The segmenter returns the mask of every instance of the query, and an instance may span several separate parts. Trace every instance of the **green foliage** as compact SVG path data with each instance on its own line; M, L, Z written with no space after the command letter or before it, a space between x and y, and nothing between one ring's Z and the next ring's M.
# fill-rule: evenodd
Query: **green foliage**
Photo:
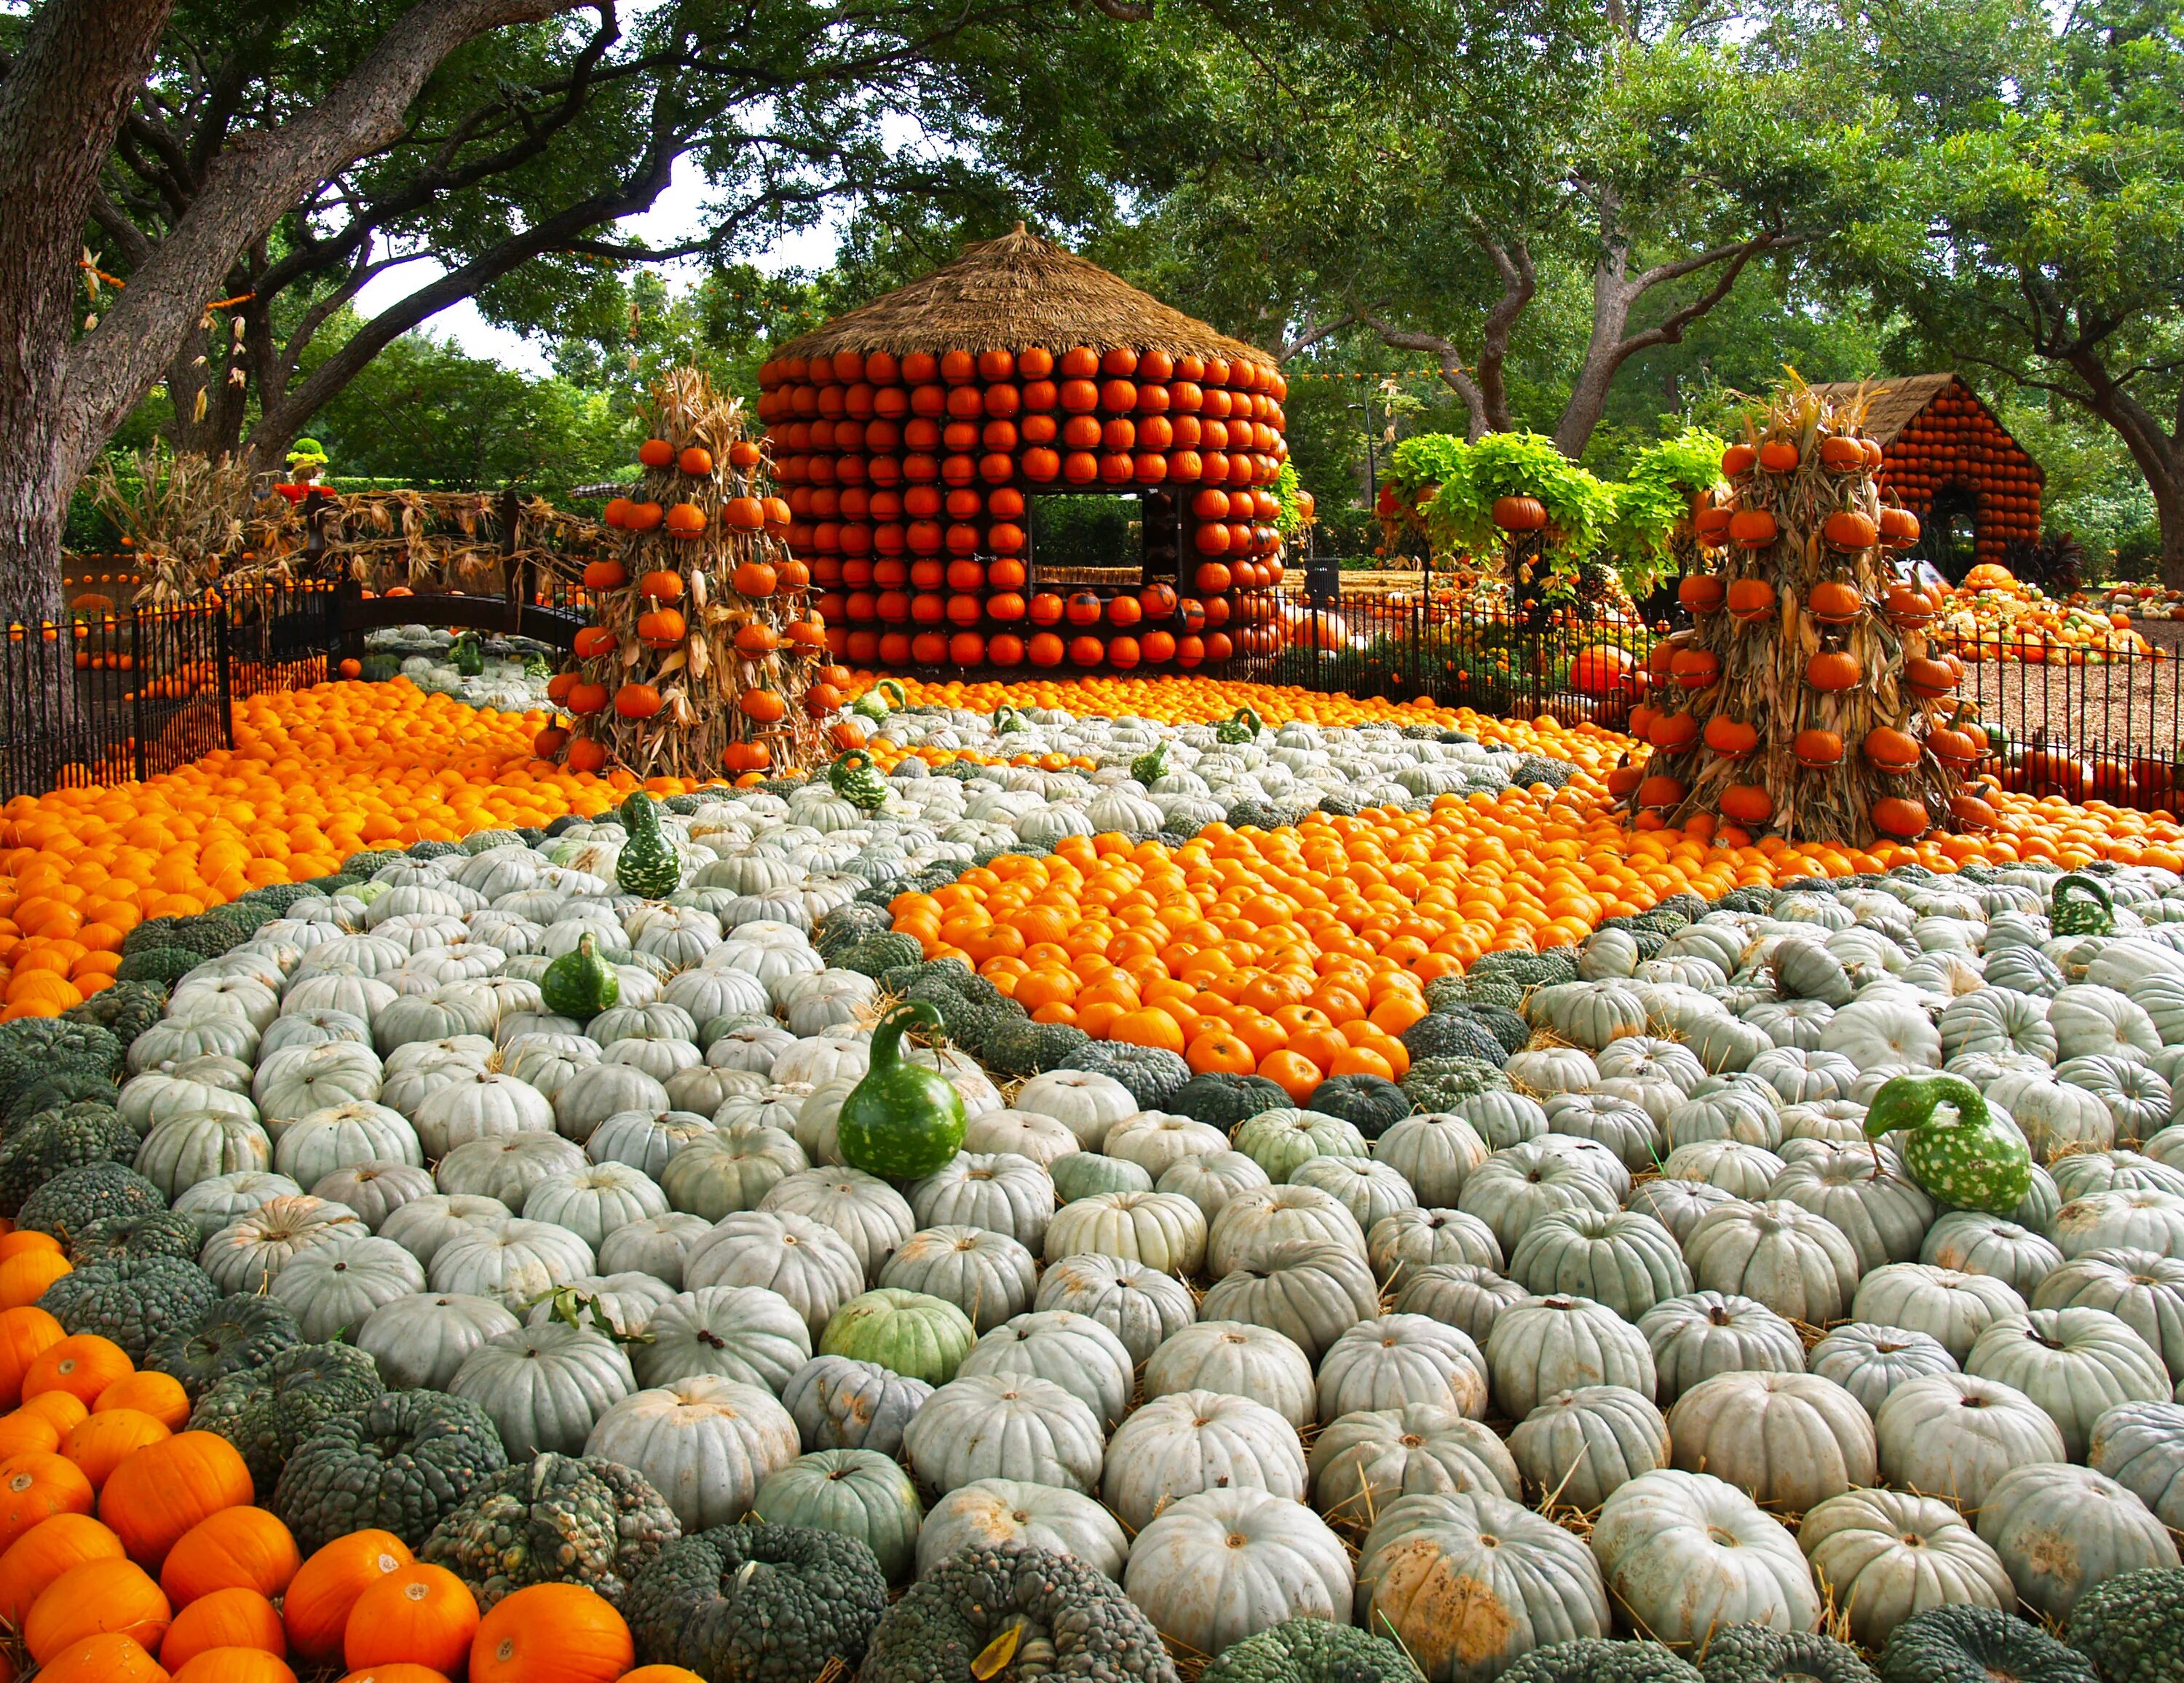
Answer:
M1607 545L1632 595L1642 596L1659 577L1680 568L1670 543L1671 534L1688 519L1692 496L1719 483L1724 440L1711 432L1695 427L1637 451L1629 462L1622 482L1612 487L1615 510L1607 536Z

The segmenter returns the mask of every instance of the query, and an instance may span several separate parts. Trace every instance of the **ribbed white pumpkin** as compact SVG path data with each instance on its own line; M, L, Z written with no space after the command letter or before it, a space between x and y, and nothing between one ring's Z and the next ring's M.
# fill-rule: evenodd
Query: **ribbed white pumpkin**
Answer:
M542 1222L512 1219L495 1226L474 1228L452 1237L435 1252L427 1273L435 1293L488 1296L515 1311L521 1312L541 1296L596 1269L594 1253L581 1238L566 1229Z
M1149 1402L1129 1416L1109 1441L1100 1493L1106 1503L1128 1527L1140 1533L1154 1517L1181 1499L1206 1491L1251 1489L1301 1502L1307 1489L1307 1464L1295 1431L1273 1410L1251 1400L1208 1391L1173 1393Z
M264 1128L249 1117L223 1111L202 1111L171 1115L155 1124L145 1136L134 1158L135 1172L151 1180L171 1202L200 1183L238 1172L270 1169L272 1162L273 1145Z
M1875 1414L1894 1389L1913 1379L1958 1371L1959 1366L1940 1343L1929 1335L1908 1329L1853 1322L1835 1328L1808 1352L1807 1365L1811 1372L1830 1379L1849 1390L1869 1414Z
M615 1403L629 1396L636 1385L627 1359L616 1344L598 1332L555 1321L491 1338L466 1357L448 1385L450 1393L477 1403L493 1420L512 1459L525 1459L542 1452L582 1455L594 1425Z
M286 1126L274 1146L274 1168L307 1185L338 1169L378 1160L421 1165L425 1159L418 1136L404 1116L376 1102L354 1101L312 1112Z
M889 1183L851 1168L805 1169L783 1177L766 1193L759 1206L760 1212L802 1215L834 1229L857 1257L868 1282L875 1283L888 1257L916 1229L910 1204Z
M1323 1515L1337 1523L1367 1524L1402 1496L1479 1491L1514 1500L1521 1495L1520 1473L1507 1448L1491 1429L1448 1408L1415 1405L1402 1409L1354 1412L1323 1424L1314 1441L1309 1459L1314 1505Z
M1129 1090L1111 1077L1081 1071L1056 1070L1034 1077L1020 1088L1012 1103L1013 1109L1050 1117L1067 1127L1084 1151L1100 1151L1110 1127L1140 1109Z
M2128 1402L2169 1402L2175 1387L2159 1355L2120 1318L2099 1309L2081 1307L2031 1312L1997 1321L1983 1330L1964 1359L1964 1373L2008 1385L2025 1394L2056 1423L2071 1459L2083 1459L2095 1421L2109 1408Z
M288 1261L274 1280L270 1295L293 1311L307 1342L325 1342L359 1326L382 1305L425 1291L426 1276L421 1265L397 1243L379 1237L339 1238L309 1249Z
M2014 1466L2066 1459L2067 1447L2056 1423L2030 1398L2009 1385L1959 1373L1909 1380L1892 1390L1875 1418L1881 1477L1891 1485L1944 1498L1970 1513L1981 1507L1996 1480Z
M627 1223L668 1212L668 1201L661 1189L641 1171L620 1162L589 1163L569 1173L546 1176L530 1189L521 1212L527 1221L550 1223L574 1234L595 1252L609 1234Z
M521 1323L510 1311L496 1301L473 1296L422 1293L391 1300L372 1312L358 1333L354 1342L374 1358L382 1380L391 1388L447 1389L465 1359L488 1340L520 1329Z
M343 1238L369 1236L364 1223L349 1208L304 1195L277 1197L263 1203L218 1231L206 1242L198 1263L226 1295L265 1290L292 1257L309 1249Z
M475 1195L433 1193L412 1200L389 1215L381 1226L380 1235L399 1244L428 1269L438 1250L454 1238L476 1229L497 1229L512 1218L513 1212L498 1200Z
M1807 1373L1722 1373L1684 1391L1668 1417L1674 1464L1685 1471L1706 1471L1747 1491L1762 1504L1780 1511L1800 1512L1854 1486L1872 1485L1877 1480L1877 1450L1871 1419L1854 1397L1831 1381Z
M1378 1315L1379 1290L1368 1262L1356 1250L1323 1241L1290 1240L1276 1244L1252 1267L1236 1269L1219 1280L1201 1301L1200 1312L1207 1319L1236 1319L1272 1328L1295 1340L1316 1362L1353 1324Z
M1130 1544L1113 1516L1090 1497L1064 1487L1003 1479L982 1479L960 1485L936 1502L927 1513L918 1535L916 1570L921 1576L964 1548L986 1548L1012 1544L1070 1555L1112 1579L1121 1578Z
M1495 1397L1505 1415L1519 1421L1554 1393L1589 1385L1617 1385L1652 1396L1655 1384L1654 1365L1643 1334L1603 1307L1587 1299L1561 1296L1526 1298L1509 1307L1496 1318L1485 1352Z
M1786 1201L1727 1204L1701 1218L1685 1241L1684 1251L1697 1288L1752 1297L1788 1318L1821 1326L1844 1317L1859 1283L1858 1257L1849 1240L1831 1223Z
M1103 1193L1062 1205L1049 1224L1043 1242L1048 1261L1084 1254L1110 1255L1182 1277L1197 1272L1206 1256L1206 1223L1195 1202L1179 1195L1149 1192Z
M803 1317L778 1293L752 1286L710 1286L673 1296L655 1310L645 1326L647 1341L632 1347L632 1366L638 1385L656 1388L701 1374L711 1374L761 1387L777 1396L811 1358L812 1339Z
M1144 1368L1143 1387L1147 1400L1182 1391L1201 1390L1247 1397L1269 1406L1300 1430L1322 1418L1311 1362L1294 1341L1272 1329L1234 1321L1202 1321L1173 1333L1156 1349Z
M1178 1499L1139 1532L1123 1579L1126 1591L1166 1638L1214 1654L1247 1636L1290 1619L1312 1617L1347 1624L1355 1586L1351 1563L1340 1540L1310 1508L1260 1490L1230 1487Z
M909 1186L908 1195L914 1218L923 1227L967 1225L1003 1234L1034 1251L1040 1247L1056 1208L1056 1192L1046 1170L1030 1159L1014 1155L959 1153L946 1167Z
M532 1185L553 1173L573 1172L587 1161L577 1144L552 1133L529 1132L500 1138L476 1140L454 1149L436 1167L436 1179L443 1191L493 1197L514 1208L521 1207Z
M559 1088L553 1099L557 1132L581 1145L588 1140L594 1129L609 1117L624 1111L665 1112L672 1106L662 1083L642 1069L629 1065L602 1062L583 1067Z
M398 1207L420 1197L435 1195L435 1184L431 1174L421 1167L389 1162L375 1162L340 1169L321 1179L309 1188L312 1195L352 1208L375 1233Z
M1134 1364L1149 1359L1165 1337L1197 1319L1197 1308L1190 1289L1173 1276L1128 1259L1081 1253L1048 1264L1034 1301L1037 1312L1072 1312L1097 1321L1117 1337Z
M1056 1383L1084 1402L1104 1429L1112 1428L1128 1410L1134 1383L1129 1353L1112 1331L1089 1317L1066 1311L1035 1311L1018 1315L983 1334L961 1363L957 1376L1035 1377Z
M1471 1123L1457 1115L1433 1113L1408 1117L1395 1123L1371 1144L1372 1158L1396 1170L1410 1184L1419 1203L1430 1207L1455 1207L1467 1177L1488 1158L1488 1145Z
M707 1236L692 1244L684 1257L683 1282L691 1290L714 1285L760 1286L776 1292L802 1316L815 1343L836 1310L865 1289L864 1267L855 1251L836 1231L813 1219L791 1212L755 1211L733 1212L720 1220Z
M1898 1624L1915 1615L1944 1605L2008 1608L2014 1604L2015 1591L2000 1558L1950 1503L1922 1495L1876 1489L1847 1491L1806 1512L1800 1524L1797 1540L1817 1579L1829 1585L1857 1643L1878 1650Z
M1022 1156L1047 1168L1059 1157L1082 1150L1075 1133L1056 1117L1004 1108L968 1119L962 1151L973 1155L1011 1154Z
M1395 1409L1417 1405L1450 1407L1470 1418L1483 1418L1488 1405L1488 1379L1485 1358L1467 1334L1423 1315L1396 1313L1357 1323L1329 1347L1320 1362L1318 1378L1318 1415L1326 1421L1355 1412Z
M2113 1480L2085 1467L2044 1463L2017 1467L1994 1481L1977 1515L1978 1536L1997 1553L2020 1599L2048 1619L2066 1621L2082 1593L2103 1580L2132 1571L2179 1566L2179 1552L2166 1527L2135 1495Z
M1529 1493L1538 1503L1591 1511L1630 1480L1669 1464L1670 1442L1667 1423L1652 1400L1625 1386L1602 1385L1558 1392L1543 1401L1512 1433L1507 1447Z
M1856 1320L1903 1328L1930 1335L1960 1364L1981 1331L1997 1319L2024 1313L2028 1307L2024 1297L2003 1279L1924 1263L1903 1263L1873 1270L1860 1282L1850 1310Z
M1598 1567L1582 1540L1516 1502L1484 1491L1401 1496L1377 1517L1362 1546L1355 1594L1357 1622L1379 1635L1394 1637L1430 1680L1485 1675L1538 1647L1609 1633L1612 1611ZM1460 1602L1466 1616L1451 1619L1447 1609Z
M1102 1464L1103 1433L1098 1418L1082 1399L1053 1381L1027 1374L960 1374L928 1397L905 1428L903 1444L921 1483L939 1495L979 1479L1003 1479L1056 1485L1089 1493L1097 1489Z
M1364 1229L1334 1195L1318 1186L1281 1184L1241 1192L1224 1203L1209 1230L1205 1261L1207 1271L1217 1281L1240 1269L1257 1267L1279 1246L1295 1241L1329 1243L1365 1254Z
M712 1233L711 1224L699 1218L677 1212L629 1223L610 1234L597 1252L597 1264L604 1273L639 1272L661 1280L672 1292L682 1290L684 1260L691 1246Z
M1610 1595L1658 1640L1683 1645L1702 1641L1712 1631L1750 1623L1784 1630L1809 1630L1819 1623L1822 1605L1809 1569L1791 1534L1739 1489L1708 1474L1665 1469L1647 1473L1622 1485L1607 1498L1594 1526L1590 1543Z
M602 1412L582 1452L633 1468L660 1491L688 1533L738 1521L749 1511L766 1478L800 1453L798 1427L785 1408L765 1390L716 1376L696 1376L670 1385L635 1391Z
M382 1084L382 1061L370 1047L341 1039L280 1050L260 1058L252 1084L252 1095L262 1117L275 1123L295 1121L314 1112L353 1102L377 1101Z
M435 1160L470 1140L554 1129L554 1111L548 1095L512 1075L482 1069L458 1077L437 1089L411 1114L425 1156Z

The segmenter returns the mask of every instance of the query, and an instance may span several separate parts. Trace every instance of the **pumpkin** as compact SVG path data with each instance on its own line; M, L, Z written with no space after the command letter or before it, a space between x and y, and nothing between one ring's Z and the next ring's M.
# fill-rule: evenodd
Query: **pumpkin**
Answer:
M1397 1313L1354 1324L1326 1350L1318 1369L1318 1413L1323 1420L1357 1412L1423 1405L1450 1407L1470 1418L1484 1418L1489 1390L1485 1360L1468 1335L1424 1316Z
M1359 1624L1394 1638L1430 1678L1459 1676L1556 1642L1603 1634L1611 1627L1610 1610L1598 1568L1580 1539L1512 1501L1481 1492L1401 1496L1377 1518L1362 1546L1356 1591ZM1462 1617L1447 1616L1451 1596L1462 1601Z
M1892 1391L1875 1418L1880 1473L1891 1484L1942 1496L1969 1514L1982 1507L1993 1484L2014 1466L2064 1460L2068 1451L2059 1427L2031 1399L2008 1385L1966 1374L1941 1374L1907 1381Z
M1830 1587L1847 1619L1852 1637L1864 1647L1879 1649L1903 1622L1936 1607L2010 1608L2016 1593L2000 1558L1952 1505L1928 1496L1867 1488L1841 1494L1807 1511L1800 1524L1797 1540L1817 1579Z
M1633 1478L1669 1464L1670 1441L1665 1419L1647 1397L1625 1385L1581 1386L1548 1396L1524 1418L1508 1440L1508 1451L1524 1480L1525 1491L1545 1507L1565 1507L1590 1511Z
M1808 1370L1843 1387L1871 1414L1876 1415L1890 1394L1911 1379L1958 1371L1956 1361L1937 1340L1924 1333L1854 1321L1833 1329L1807 1355Z
M2036 1311L1997 1321L1981 1332L1964 1362L1965 1374L2010 1386L2026 1396L2053 1420L2072 1458L2083 1457L2096 1420L2110 1407L2129 1402L2166 1402L2174 1388L2159 1356L2120 1318L2098 1309L2081 1307Z
M1060 1485L1088 1492L1097 1487L1101 1468L1103 1433L1100 1418L1084 1402L1056 1383L1031 1375L963 1374L933 1392L905 1429L903 1445L921 1481L939 1494L980 1479L997 1478Z
M1167 1640L1212 1654L1273 1624L1300 1616L1344 1620L1356 1588L1350 1561L1337 1537L1308 1507L1260 1489L1234 1487L1180 1497L1139 1532L1123 1580L1125 1591Z
M1034 1377L1056 1384L1089 1407L1105 1430L1119 1422L1129 1407L1134 1383L1129 1353L1112 1331L1089 1316L1050 1310L1019 1315L983 1335L964 1359L957 1376Z
M158 1648L171 1621L171 1607L154 1581L129 1560L93 1559L68 1569L55 1579L32 1604L21 1628L22 1641L31 1658L42 1665L83 1638L103 1634L124 1634L149 1649Z
M520 1459L546 1450L569 1455L582 1454L586 1439L610 1407L638 1388L627 1359L619 1346L590 1328L550 1323L490 1337L465 1357L448 1385L449 1394L476 1403L491 1417L510 1455Z
M252 1479L241 1456L226 1439L209 1432L192 1430L154 1442L137 1451L115 1469L100 1493L99 1516L122 1541L131 1558L151 1569L161 1567L169 1551L198 1524L222 1509L249 1503L253 1494Z
M1048 1264L1033 1303L1039 1312L1068 1312L1094 1320L1116 1336L1134 1364L1147 1360L1167 1335L1197 1319L1198 1309L1190 1288L1172 1276L1128 1260L1095 1255L1076 1255Z
M1025 1547L1072 1556L1111 1579L1121 1578L1129 1541L1112 1515L1097 1502L1072 1490L1003 1480L986 1480L967 1484L936 1502L916 1533L916 1574L921 1578L962 1550L1014 1543Z
M1694 1386L1723 1374L1798 1373L1804 1368L1804 1346L1794 1326L1768 1307L1751 1298L1708 1290L1667 1300L1647 1311L1636 1324L1652 1356L1658 1374L1658 1395L1673 1403Z
M581 1452L618 1463L643 1474L666 1499L688 1534L742 1519L766 1479L799 1454L800 1441L795 1422L773 1396L760 1388L714 1376L701 1375L627 1396L601 1414Z
M1146 1400L1182 1391L1204 1390L1251 1398L1271 1407L1300 1430L1320 1418L1312 1364L1292 1340L1273 1330L1234 1321L1201 1321L1166 1338L1145 1366L1143 1382Z
M549 1583L529 1585L506 1596L478 1621L468 1652L468 1675L471 1683L610 1683L630 1674L636 1657L630 1629L619 1613L599 1593L582 1585Z
M861 1257L836 1231L806 1216L782 1210L731 1213L716 1223L709 1235L694 1241L684 1257L683 1284L692 1290L714 1285L759 1285L776 1292L804 1318L816 1343L838 1311L862 1289L866 1273Z
M1842 1318L1860 1280L1857 1257L1850 1243L1832 1223L1783 1200L1751 1204L1729 1203L1704 1216L1693 1227L1683 1246L1694 1280L1701 1289L1752 1297L1786 1318L1821 1325Z
M1750 1492L1760 1503L1796 1513L1856 1485L1870 1485L1877 1478L1877 1450L1871 1421L1858 1402L1835 1383L1808 1374L1722 1373L1684 1391L1668 1417L1675 1465L1687 1471L1706 1471Z
M2045 1463L2016 1467L1994 1481L1979 1510L1978 1533L1999 1557L2020 1598L2045 1617L2064 1621L2083 1591L2121 1573L2179 1565L2178 1552L2166 1529L2130 1491L2088 1468Z
M283 1621L291 1647L300 1658L319 1663L330 1663L341 1654L349 1615L366 1588L411 1564L411 1552L399 1538L382 1530L366 1530L352 1532L329 1542L305 1560L292 1580L282 1602Z
M378 1578L362 1590L352 1608L343 1636L343 1659L352 1671L382 1663L413 1663L451 1674L466 1664L480 1619L475 1597L463 1581L444 1568L413 1563Z
M1507 1416L1520 1421L1548 1396L1587 1385L1620 1385L1651 1396L1656 1385L1653 1363L1643 1335L1605 1307L1580 1296L1531 1296L1512 1305L1496 1318L1485 1351L1494 1398Z
M160 1585L176 1607L186 1607L201 1597L220 1590L244 1587L268 1598L282 1595L303 1563L292 1536L275 1516L260 1508L237 1506L214 1513L186 1533L170 1550L161 1569Z
M1808 1630L1818 1624L1822 1607L1810 1570L1792 1535L1742 1491L1709 1474L1662 1468L1630 1480L1607 1497L1594 1525L1590 1545L1609 1592L1635 1622L1661 1641L1690 1645L1729 1626L1757 1624L1779 1630Z
M287 1642L280 1613L265 1596L244 1586L219 1590L196 1600L179 1612L159 1647L162 1663L179 1671L201 1655L217 1651L253 1651L277 1658L286 1652Z
M71 1569L98 1561L123 1561L126 1558L120 1541L111 1530L87 1515L60 1513L23 1534L0 1558L0 1620L20 1630L30 1610L47 1587Z

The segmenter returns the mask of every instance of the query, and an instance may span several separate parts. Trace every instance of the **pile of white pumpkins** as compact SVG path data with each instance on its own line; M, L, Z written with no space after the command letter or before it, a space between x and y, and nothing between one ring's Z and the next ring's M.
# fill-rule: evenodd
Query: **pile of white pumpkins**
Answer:
M961 1052L927 1050L969 1115L963 1152L941 1173L900 1186L839 1166L833 1119L866 1066L877 983L824 965L809 931L869 885L1084 829L1195 828L1202 807L1373 775L1412 799L1507 757L1471 746L1295 727L1226 745L1211 731L1052 716L1020 733L1104 757L1099 773L896 778L878 811L827 790L717 792L665 822L687 885L666 903L615 890L618 826L583 823L535 848L510 835L387 862L360 889L307 900L176 984L164 1020L134 1041L120 1108L147 1135L136 1167L202 1228L202 1265L224 1290L282 1299L315 1340L347 1332L394 1385L448 1389L489 1413L511 1454L591 1452L644 1471L690 1529L790 1511L855 1530L899 1583L969 1544L1015 1537L1069 1553L1115 1579L1174 1645L1209 1655L1288 1618L1353 1621L1399 1638L1431 1679L1487 1677L1535 1646L1635 1630L1680 1644L1742 1622L1810 1630L1830 1608L1866 1647L1933 1605L2025 1606L2059 1621L2104 1576L2178 1561L2169 1529L2184 1520L2184 1138L2170 1095L2184 1075L2184 883L2158 870L2110 872L2113 933L2057 936L2049 922L2053 874L2028 868L1800 886L1757 912L1714 911L1665 936L1607 928L1582 949L1580 975L1524 1002L1538 1038L1483 1089L1379 1134L1304 1110L1266 1111L1234 1130L1148 1110L1109 1076L1056 1069L1009 1094ZM1891 1076L1941 1069L1972 1082L2045 1164L2014 1218L1940 1208L1862 1123ZM545 1015L538 978L586 935L615 957L620 1002L586 1023ZM1056 1168L1079 1153L1136 1167L1135 1190L1061 1196ZM895 716L889 734L976 735L968 717ZM1165 739L1167 789L1131 782L1128 761ZM899 1369L829 1351L872 1347L875 1317Z

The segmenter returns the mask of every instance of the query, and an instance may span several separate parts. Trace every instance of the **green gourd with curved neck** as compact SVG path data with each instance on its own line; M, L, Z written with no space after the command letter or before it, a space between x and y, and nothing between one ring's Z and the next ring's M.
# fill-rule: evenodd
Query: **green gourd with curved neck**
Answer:
M1167 743L1163 741L1150 751L1133 760L1129 767L1131 777L1149 788L1150 784L1167 774Z
M617 884L626 892L647 900L662 900L675 891L681 883L681 863L673 845L661 832L657 811L649 794L636 789L621 804L619 815L629 837L618 855L616 873Z
M874 1029L868 1070L844 1101L838 1117L838 1150L848 1165L883 1178L905 1181L934 1173L953 1159L961 1148L967 1122L960 1095L941 1074L905 1060L900 1045L904 1030L916 1021L939 1028L942 1018L933 1006L920 1000L899 1004Z
M1216 727L1216 739L1222 744L1245 744L1255 741L1263 722L1256 711L1247 707L1239 707L1228 720L1223 722Z
M619 999L620 983L613 970L598 955L591 934L582 935L575 949L552 961L540 981L542 1000L548 1011L583 1022L614 1006Z
M862 811L876 811L885 805L888 791L869 755L859 750L851 750L839 755L828 769L828 782L836 794Z
M2016 1210L2031 1189L2031 1156L2022 1136L1992 1116L1981 1091L1960 1078L1938 1073L1930 1077L1898 1076L1886 1082L1874 1098L1864 1125L1868 1138L1876 1140L1897 1130L1908 1131L1903 1161L1913 1179L1926 1191L1950 1206L2007 1216ZM1954 1109L1953 1120L1936 1115L1944 1104Z

